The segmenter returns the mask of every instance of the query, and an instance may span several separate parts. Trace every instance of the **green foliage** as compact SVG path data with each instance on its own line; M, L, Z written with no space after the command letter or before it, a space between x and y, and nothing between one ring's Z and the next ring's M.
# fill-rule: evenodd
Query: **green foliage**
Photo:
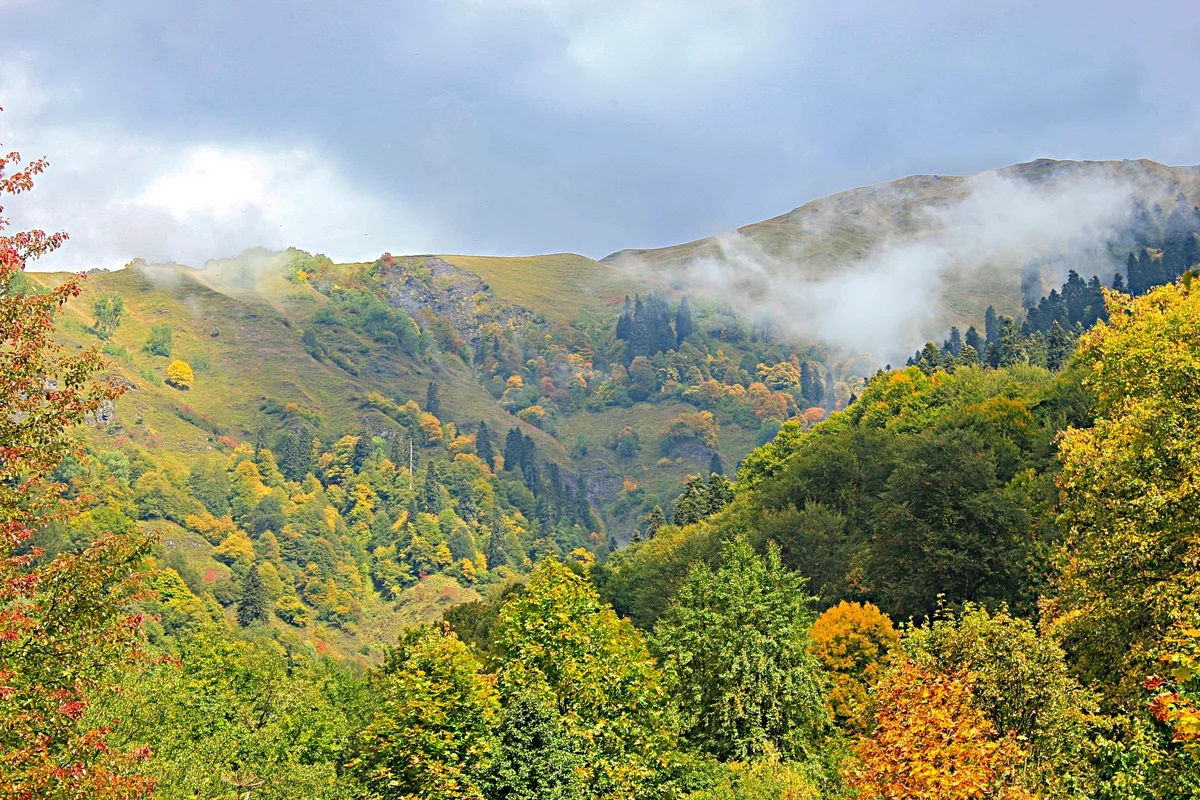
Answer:
M1023 787L1041 797L1052 798L1077 797L1091 790L1094 778L1090 774L1090 741L1094 734L1089 722L1095 702L1069 674L1063 650L1051 637L1038 635L1030 622L1003 611L994 612L968 604L959 615L944 615L925 627L908 629L903 649L918 662L935 671L947 672L966 667L973 675L971 690L974 705L987 716L997 731L1016 736L1028 750L1018 770Z
M810 654L808 629L814 619L803 578L783 568L777 547L769 547L765 557L758 555L743 536L724 546L721 566L715 571L702 564L693 567L675 602L655 628L653 642L684 715L683 733L694 745L724 760L747 760L775 752L790 760L815 757L829 728L824 699L826 677L818 661Z
M499 667L500 682L508 693L524 688L546 687L555 699L570 749L581 757L580 773L589 796L654 797L658 763L675 745L676 720L660 674L640 635L601 601L584 578L550 557L535 567L526 589L503 606L492 633L491 661Z
M506 676L515 688L503 697L503 709L497 735L497 754L484 780L487 798L499 800L582 800L585 796L579 773L583 758L575 750L559 713L557 699L550 689L536 678L510 672ZM501 685L502 694L509 687Z
M93 330L100 339L109 339L120 324L124 309L124 298L118 293L109 291L101 293L93 300L92 307L94 318Z
M354 757L348 762L347 771L377 796L440 800L483 799L481 786L489 764L495 756L496 744L492 734L499 712L499 700L493 677L482 673L479 664L452 632L423 627L406 633L397 647L388 653L385 666L372 683L372 711L367 725L353 736Z
M330 700L339 693L336 677L312 664L297 663L290 668L282 650L275 643L233 641L218 633L208 633L179 641L178 664L168 659L127 676L121 694L114 696L101 712L127 721L122 733L130 746L148 744L153 754L145 770L158 783L155 796L167 800L201 797L235 800L247 792L257 798L344 798L352 795L352 785L338 775L338 767L345 755L348 723L345 711Z
M237 605L237 620L239 625L245 627L258 622L262 622L268 619L267 605L269 598L267 591L260 577L258 564L251 566L242 583L242 595Z
M150 333L142 347L143 352L153 355L157 355L170 358L172 351L173 330L169 323L160 323L153 326Z

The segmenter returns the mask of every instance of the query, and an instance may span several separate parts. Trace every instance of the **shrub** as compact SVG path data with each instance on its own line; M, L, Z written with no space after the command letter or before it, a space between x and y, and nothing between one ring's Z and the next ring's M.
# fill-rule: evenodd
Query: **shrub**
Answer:
M167 384L179 389L185 390L190 389L194 380L194 374L191 367L188 363L181 360L175 360L169 366L167 372Z
M142 347L143 352L153 355L157 355L165 357L170 357L172 350L173 331L170 325L166 323L153 325L150 333Z

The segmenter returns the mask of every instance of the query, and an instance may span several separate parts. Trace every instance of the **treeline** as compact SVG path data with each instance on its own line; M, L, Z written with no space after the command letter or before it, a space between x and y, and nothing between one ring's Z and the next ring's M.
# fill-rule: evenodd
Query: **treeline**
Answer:
M958 365L977 365L993 368L1025 362L1054 370L1061 369L1080 335L1098 321L1108 320L1101 281L1096 275L1085 281L1075 270L1070 270L1067 281L1025 309L1025 318L1019 326L1011 317L998 316L993 306L987 308L982 336L973 325L963 334L954 326L940 348L931 341L907 360L906 365L919 367L928 374L937 369L952 369ZM1112 290L1138 296L1154 288L1171 283L1200 262L1200 209L1189 204L1182 192L1168 214L1157 205L1150 210L1140 200L1134 203L1132 237L1137 248L1128 254L1125 273L1114 273L1110 285Z

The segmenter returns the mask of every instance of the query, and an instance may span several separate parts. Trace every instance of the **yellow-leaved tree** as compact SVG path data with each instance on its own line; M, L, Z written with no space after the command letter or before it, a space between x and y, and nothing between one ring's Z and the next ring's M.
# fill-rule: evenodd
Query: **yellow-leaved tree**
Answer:
M869 727L872 715L870 690L890 665L900 642L899 634L889 617L872 604L851 603L843 601L825 611L812 625L810 650L829 674L832 684L828 699L834 719L841 725L855 731L864 731Z
M1200 502L1200 288L1187 277L1180 284L1163 286L1136 299L1117 293L1106 293L1110 322L1099 324L1081 338L1076 354L1077 363L1088 371L1083 381L1095 398L1095 423L1091 428L1066 430L1060 444L1062 508L1066 537L1063 569L1055 587L1056 599L1049 611L1067 650L1075 656L1084 680L1104 691L1111 708L1143 703L1145 678L1161 668L1157 662L1169 653L1171 631L1196 629L1200 601L1200 528L1195 521Z
M180 360L175 360L168 366L166 382L170 385L180 389L190 389L194 381L194 374L192 368L187 362Z

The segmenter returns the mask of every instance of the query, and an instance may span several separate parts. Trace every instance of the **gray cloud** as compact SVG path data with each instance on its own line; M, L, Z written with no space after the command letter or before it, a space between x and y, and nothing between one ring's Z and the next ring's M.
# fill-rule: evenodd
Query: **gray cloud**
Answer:
M87 191L62 225L75 233L72 250L83 263L135 257L227 256L226 243L302 244L341 258L414 249L508 253L571 250L598 257L619 248L668 245L763 218L822 194L916 172L970 173L1039 156L1086 158L1148 157L1168 163L1194 163L1200 134L1199 17L1192 3L1045 3L801 4L774 0L637 3L630 0L460 0L436 4L192 3L133 0L116 4L49 0L5 6L6 65L21 69L44 101L33 113L1 86L0 140L48 154ZM298 168L300 207L288 213L245 208L237 225L198 212L193 216L129 214L146 187L165 174L177 173L204 148L227 154L257 153L280 175L285 153L307 153L311 166ZM114 163L108 152L130 141L139 152ZM62 188L47 211L60 212L70 193Z

